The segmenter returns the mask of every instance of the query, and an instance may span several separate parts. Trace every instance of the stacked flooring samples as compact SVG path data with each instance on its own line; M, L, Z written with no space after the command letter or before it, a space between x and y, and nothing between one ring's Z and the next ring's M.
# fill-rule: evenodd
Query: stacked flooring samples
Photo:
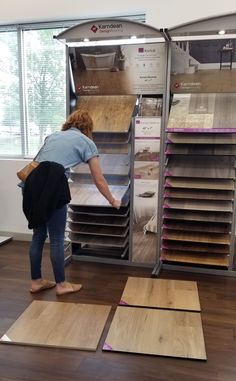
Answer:
M167 127L166 157L162 234L162 246L161 250L162 260L166 262L185 263L221 268L230 268L232 263L234 236L232 232L234 217L235 175L236 131L236 94L214 94L182 94L175 95Z
M70 186L72 197L69 210L67 227L68 237L72 243L72 254L87 258L108 258L122 260L127 259L129 255L129 240L130 206L129 194L130 182L130 170L131 132L130 126L136 102L136 96L80 96L78 103L78 108L88 111L92 118L94 123L93 139L98 148L102 170L114 197L122 200L122 207L118 210L112 208L106 200L99 192L95 186L87 164L82 164L74 168L71 174L71 181Z

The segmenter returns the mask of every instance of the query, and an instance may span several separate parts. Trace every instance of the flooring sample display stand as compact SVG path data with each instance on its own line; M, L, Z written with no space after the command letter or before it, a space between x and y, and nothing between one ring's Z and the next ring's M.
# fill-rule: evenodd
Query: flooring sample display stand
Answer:
M198 266L198 270L206 269L210 272L219 270L228 271L232 270L234 252L235 188L235 155L236 129L233 115L236 108L236 99L235 94L174 94L166 131L166 140L164 178L164 195L162 219L161 264L166 264ZM206 127L200 117L206 115L209 123ZM225 102L231 104L225 108ZM224 152L221 148L224 143ZM224 114L225 118L220 117Z
M139 199L140 204L148 204L147 209L148 213L144 212L145 221L141 220L139 234L133 245L134 222L134 133L135 126L134 117L139 116L157 120L157 130L162 122L163 97L166 91L165 85L167 53L164 34L154 27L126 19L104 19L85 22L68 29L59 34L56 38L67 45L68 63L68 86L71 90L68 96L68 108L71 112L78 108L86 111L90 114L94 124L93 139L98 149L102 171L114 197L122 200L122 205L119 211L111 208L105 200L101 200L98 190L89 188L93 182L87 163L73 168L70 179L72 198L69 208L67 228L67 237L71 242L72 255L74 259L116 263L131 263L141 264L143 259L147 261L147 267L153 265L157 258L155 228L150 238L145 232L144 228L152 217L156 215L150 207L147 199ZM152 161L158 162L160 134L155 136L156 142L151 141L147 156L143 157L144 165L138 163L141 167L136 175L149 180L156 179L154 194L158 195L159 164ZM107 26L109 33L94 33L94 25ZM134 31L137 38L142 36L142 40L130 44L126 43L127 39L132 38ZM144 79L144 70L148 64L149 70L149 80ZM124 193L115 193L114 187L123 187ZM143 249L139 246L140 240L148 254L143 257ZM109 46L111 36L115 41ZM137 255L133 257L133 246ZM140 144L146 144L144 138ZM152 50L144 49L145 45ZM144 162L148 158L151 163ZM149 124L146 128L151 129Z
M118 210L112 208L93 183L90 173L88 165L83 164L76 167L72 170L70 187L72 196L69 210L67 228L68 237L72 243L71 247L74 258L86 260L107 261L120 261L129 260L130 207L129 194L131 169L130 168L130 147L126 153L122 152L124 143L131 147L131 121L136 102L136 96L94 96L81 96L76 107L88 109L91 114L94 124L93 139L100 153L100 145L109 147L110 153L105 153L100 156L100 162L105 178L114 197L122 200L122 207ZM113 154L112 147L115 147ZM121 147L121 153L118 152Z

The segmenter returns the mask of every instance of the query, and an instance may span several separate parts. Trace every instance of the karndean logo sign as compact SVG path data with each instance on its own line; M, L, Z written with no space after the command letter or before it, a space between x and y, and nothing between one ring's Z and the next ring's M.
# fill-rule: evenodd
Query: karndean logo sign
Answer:
M108 33L119 30L120 31L123 27L122 23L114 24L116 23L111 23L107 24L97 24L96 26L94 23L90 29L93 33Z

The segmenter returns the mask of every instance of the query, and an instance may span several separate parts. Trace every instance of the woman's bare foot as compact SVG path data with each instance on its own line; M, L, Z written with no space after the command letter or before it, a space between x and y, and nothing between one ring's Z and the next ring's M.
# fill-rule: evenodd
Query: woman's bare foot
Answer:
M67 282L63 282L61 283L57 283L56 286L56 295L61 296L59 295L64 295L70 293L79 292L82 287L82 285L80 284L74 284Z
M30 291L31 293L35 293L48 289L52 288L56 286L56 283L45 279L38 279L36 280L32 280L31 285Z

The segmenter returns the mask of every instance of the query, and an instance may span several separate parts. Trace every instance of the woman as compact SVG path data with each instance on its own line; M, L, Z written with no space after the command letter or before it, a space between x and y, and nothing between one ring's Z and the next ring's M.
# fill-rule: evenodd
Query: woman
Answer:
M87 112L77 110L71 114L62 126L62 130L49 135L46 139L35 160L40 163L55 163L54 166L61 165L66 169L66 175L68 179L70 168L82 163L88 163L93 180L100 193L105 197L112 207L119 209L122 202L114 198L110 191L107 183L104 177L99 163L97 147L92 140L93 121ZM52 214L48 220L40 226L34 228L32 240L29 251L31 270L31 279L32 279L30 291L35 293L55 286L57 296L79 291L83 287L79 284L72 284L65 281L64 256L64 237L66 224L67 206L65 203L62 207L54 209ZM49 233L50 245L50 256L54 274L55 282L53 282L43 279L41 273L41 266L43 246ZM39 165L31 174L29 177L41 166ZM27 187L28 177L24 188Z

